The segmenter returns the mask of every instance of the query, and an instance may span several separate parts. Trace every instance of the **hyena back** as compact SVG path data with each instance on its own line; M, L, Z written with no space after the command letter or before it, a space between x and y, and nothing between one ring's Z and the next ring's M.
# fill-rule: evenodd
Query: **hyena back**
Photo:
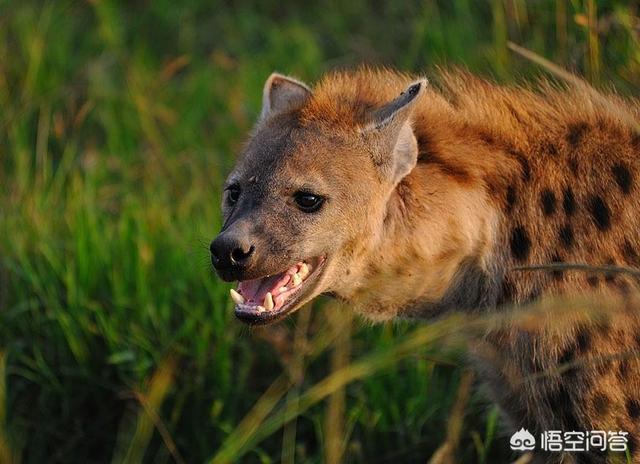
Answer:
M585 85L565 89L542 82L537 89L501 87L462 72L440 73L437 89L420 79L389 71L361 70L328 74L313 89L293 79L275 73L266 81L261 116L226 184L223 201L224 225L211 247L213 265L223 279L240 281L232 293L238 318L255 325L276 321L323 292L344 300L364 316L377 322L397 318L431 319L452 311L487 312L548 298L587 295L601 297L615 309L606 318L576 320L559 329L552 316L535 328L515 325L489 331L473 356L481 376L515 428L526 427L535 435L545 430L623 430L629 432L631 450L640 448L640 366L633 354L640 346L640 324L632 303L638 285L631 274L587 272L583 269L557 268L550 272L524 271L518 267L560 263L638 267L640 252L640 193L637 186L640 169L639 103L597 93ZM604 455L582 453L538 459L605 461ZM573 364L573 360L607 360Z

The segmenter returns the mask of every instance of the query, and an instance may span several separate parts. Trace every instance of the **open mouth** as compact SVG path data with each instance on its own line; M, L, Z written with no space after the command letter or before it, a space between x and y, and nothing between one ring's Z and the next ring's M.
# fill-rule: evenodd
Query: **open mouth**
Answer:
M235 304L235 315L242 321L253 325L269 323L281 318L295 308L302 299L309 294L312 283L317 280L325 260L324 256L301 261L293 265L286 270L278 274L252 280L240 281L237 288L229 290L231 297Z

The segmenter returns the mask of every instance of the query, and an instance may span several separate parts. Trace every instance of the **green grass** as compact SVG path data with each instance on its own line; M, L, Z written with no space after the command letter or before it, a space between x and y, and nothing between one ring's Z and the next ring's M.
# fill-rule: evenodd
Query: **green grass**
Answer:
M629 1L445 1L373 2L361 0L311 5L294 2L156 1L152 2L0 0L0 462L320 462L343 455L346 462L425 462L446 439L446 424L463 374L462 342L442 344L448 321L429 326L398 324L371 327L320 305L270 329L250 330L234 320L225 287L209 270L207 246L219 228L219 188L258 112L263 81L273 69L312 81L329 69L368 62L429 74L434 65L456 63L506 82L527 80L543 71L508 51L510 39L602 86L614 85L625 94L640 88L639 10ZM510 455L494 409L475 393L468 404L458 454L461 462L486 463L506 461Z

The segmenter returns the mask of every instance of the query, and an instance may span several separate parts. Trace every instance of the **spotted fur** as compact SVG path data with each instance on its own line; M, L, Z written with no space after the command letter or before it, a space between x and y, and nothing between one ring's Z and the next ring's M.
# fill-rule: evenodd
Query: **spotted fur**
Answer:
M589 296L592 303L602 296L611 310L605 318L574 318L564 323L553 308L533 326L515 324L494 329L472 350L475 365L514 428L524 427L535 433L545 430L627 430L640 445L640 363L634 353L640 350L640 311L631 302L638 283L627 275L558 268L552 272L524 271L517 267L555 263L578 263L635 267L640 263L640 195L638 181L640 166L640 105L635 101L599 94L586 86L566 88L542 82L536 88L499 86L464 72L440 72L405 117L411 132L370 138L362 135L379 109L393 100L416 79L393 71L364 69L327 74L300 100L270 120L260 122L236 172L263 172L266 179L312 174L325 181L333 205L311 225L297 225L297 241L326 251L329 264L315 294L326 291L352 304L364 316L377 321L401 317L428 319L453 311L494 311L557 298ZM415 137L415 160L404 175L392 182L380 168L397 149L397 138ZM258 222L279 226L278 237L293 241L274 214L261 209ZM583 462L605 462L606 456L582 454ZM285 152L269 146L272 132ZM640 450L636 444L632 462L640 462ZM551 462L552 456L539 456L540 462ZM572 456L554 457L572 463Z

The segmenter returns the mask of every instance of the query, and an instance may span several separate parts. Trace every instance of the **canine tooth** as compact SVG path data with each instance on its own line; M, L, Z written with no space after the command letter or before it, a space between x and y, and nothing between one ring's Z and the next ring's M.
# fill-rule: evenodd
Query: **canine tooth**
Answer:
M266 296L265 296L263 304L265 309L270 312L274 307L274 303L273 298L271 292L267 292Z
M244 297L235 290L234 289L230 289L230 295L232 300L237 304L243 304L246 302L245 301Z
M305 263L303 263L300 267L300 271L299 269L298 273L302 279L306 278L309 273L309 268L307 264Z
M297 273L293 275L293 281L294 287L300 285L302 282L302 280L299 274Z
M279 289L280 294L281 293L283 293L289 290L289 288L285 286L284 286Z

